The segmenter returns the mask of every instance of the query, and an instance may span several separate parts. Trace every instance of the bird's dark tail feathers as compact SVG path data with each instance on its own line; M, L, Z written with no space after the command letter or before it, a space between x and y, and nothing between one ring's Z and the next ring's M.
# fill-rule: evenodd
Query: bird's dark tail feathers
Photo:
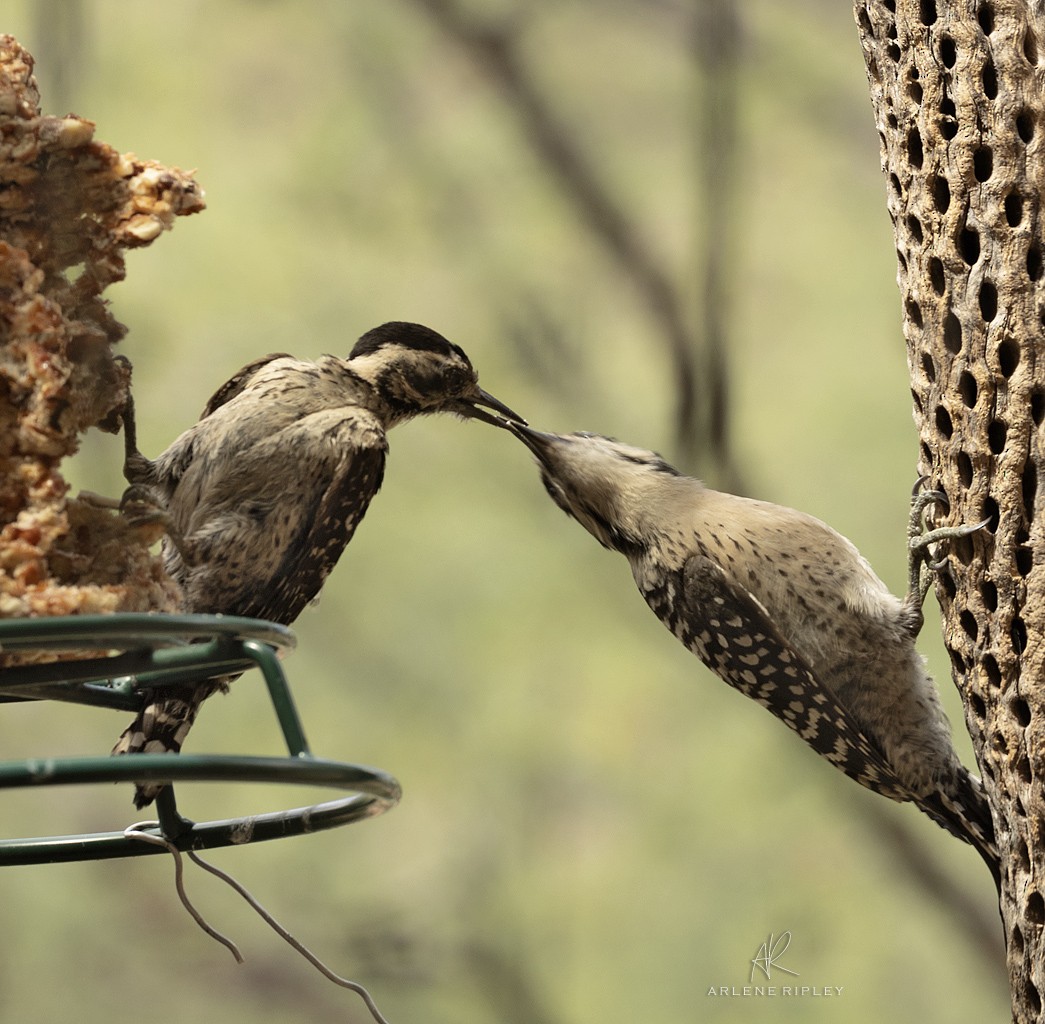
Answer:
M917 806L945 830L973 846L991 871L996 884L1000 889L1000 859L991 812L980 780L959 764L954 775L928 796L913 799Z

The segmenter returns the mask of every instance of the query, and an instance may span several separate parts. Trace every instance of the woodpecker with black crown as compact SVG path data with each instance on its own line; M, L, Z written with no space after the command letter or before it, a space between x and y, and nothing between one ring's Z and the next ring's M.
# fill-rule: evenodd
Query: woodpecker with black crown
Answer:
M207 404L199 421L152 461L138 451L132 402L125 409L126 478L131 485L122 500L126 512L140 520L160 521L166 532L162 546L167 572L183 587L186 611L260 618L287 625L317 596L381 486L388 449L387 431L415 417L442 412L499 426L522 418L479 386L476 372L464 351L430 328L415 323L389 322L362 335L346 360L329 354L308 362L280 352L251 362L220 387ZM152 696L115 746L113 753L179 752L203 700L225 684L217 680L199 685L165 689ZM139 784L134 799L139 809L153 801L162 784Z

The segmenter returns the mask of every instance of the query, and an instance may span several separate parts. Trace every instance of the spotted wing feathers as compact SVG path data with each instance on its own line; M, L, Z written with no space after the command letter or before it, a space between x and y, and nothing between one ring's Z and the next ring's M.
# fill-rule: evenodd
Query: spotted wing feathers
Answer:
M941 827L975 847L998 879L998 855L990 811L979 781L959 764L955 766L956 777L938 780L937 790L924 796L912 792L897 775L874 740L830 690L819 682L812 668L776 626L763 605L710 558L695 554L678 570L663 577L660 584L643 591L649 605L675 635L724 681L765 707L794 731L808 746L855 781L876 793L901 802L912 801Z
M781 633L759 601L727 575L720 565L703 555L694 555L678 570L666 576L661 587L644 594L650 606L675 635L724 681L768 709L823 758L865 787L899 802L911 797L876 745L867 737L852 716L825 686L820 684L805 659Z

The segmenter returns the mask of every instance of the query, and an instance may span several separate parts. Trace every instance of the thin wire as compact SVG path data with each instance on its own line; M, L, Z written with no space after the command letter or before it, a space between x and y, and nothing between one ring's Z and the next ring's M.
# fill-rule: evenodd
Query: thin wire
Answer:
M163 836L143 831L142 826L159 824L154 822L140 822L129 826L124 832L125 837L164 847L173 855L175 867L175 884L178 895L183 905L203 931L230 950L237 962L242 964L244 959L237 945L230 939L209 925L192 904L184 887L183 876L183 864L181 852Z
M279 923L243 886L230 875L204 860L191 850L186 853L192 861L227 884L243 898L274 931L330 981L359 995L377 1024L391 1024L380 1011L367 989L360 984L335 973ZM161 846L173 855L175 866L175 882L178 895L183 905L203 931L228 948L238 962L242 964L244 959L235 943L208 924L189 899L183 883L183 863L181 851L163 836L143 831L144 826L157 827L159 822L147 821L133 824L123 831L126 837Z
M213 874L234 889L274 931L330 981L359 995L378 1024L390 1024L382 1014L366 988L360 984L337 974L282 926L243 886L227 873L202 859L199 855L192 851L187 851L188 857L205 870Z

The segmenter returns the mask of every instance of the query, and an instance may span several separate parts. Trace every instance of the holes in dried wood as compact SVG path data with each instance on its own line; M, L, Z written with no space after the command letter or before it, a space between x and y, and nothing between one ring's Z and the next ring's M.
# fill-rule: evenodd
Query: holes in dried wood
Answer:
M938 576L938 583L947 600L953 601L956 595L956 586L952 576L949 574L942 574ZM954 658L952 653L952 659L958 667L959 674L963 674L966 670L966 666Z
M996 318L998 310L998 298L996 286L990 281L985 279L980 286L979 295L979 306L982 319L988 324Z
M956 461L960 481L965 488L970 488L973 478L973 469L971 460L967 453L963 452L959 452Z
M894 173L889 176L890 184L896 196L901 198L902 194L902 187L899 179L897 175Z
M923 243L923 232L921 222L914 214L908 216L906 221L909 233L917 244Z
M980 584L980 595L985 607L988 612L992 613L996 611L998 603L998 595L996 586L992 581L986 580ZM995 668L998 668L995 661Z
M918 416L921 416L923 409L923 403L920 394L915 389L911 388L910 392L915 409Z
M1021 616L1015 616L1012 622L1010 632L1010 637L1012 648L1017 655L1021 655L1025 651L1027 644L1027 628Z
M886 122L889 127L894 130L898 128L898 121L894 113L891 112L886 115Z
M1021 477L1021 490L1026 519L1029 523L1033 521L1038 485L1037 471L1034 463L1028 459Z
M940 59L943 65L948 68L954 68L957 59L956 46L954 40L947 36L941 36L939 43L939 51Z
M983 699L977 694L973 693L969 693L969 705L974 715L977 719L984 720L986 713L986 708Z
M902 273L906 274L908 267L905 255L899 250L897 250L897 255L898 263Z
M998 345L997 356L1000 371L1005 378L1011 377L1020 362L1020 346L1013 338L1006 338Z
M1028 249L1026 263L1028 276L1031 281L1036 281L1041 278L1043 270L1043 264L1041 248L1037 242L1032 242Z
M1038 49L1036 36L1033 31L1028 27L1024 36L1023 47L1024 56L1031 65L1036 65L1038 60Z
M921 170L924 156L921 136L917 128L912 128L908 134L907 141L907 151L908 161L913 168Z
M1007 224L1011 227L1017 227L1021 222L1023 218L1023 199L1018 193L1014 192L1005 197L1004 204L1004 211Z
M922 461L924 465L930 465L932 461L932 452L928 444L923 441L920 446Z
M998 504L989 494L983 501L981 512L981 519L987 519L987 524L986 529L991 532L995 532L997 530L1000 520Z
M1000 420L995 419L990 424L987 431L988 445L992 453L999 456L1004 450L1007 436L1007 426L1005 422Z
M920 105L923 97L923 90L921 84L915 81L911 81L908 86L908 93L910 97L916 104Z
M942 296L945 291L945 279L942 261L936 257L931 257L928 266L931 285L934 291L938 296Z
M900 47L894 42L888 45L886 49L887 56L895 63L899 62L901 55ZM892 32L895 34L895 27Z
M959 617L959 623L963 631L974 644L978 638L979 627L975 617L969 610L963 610Z
M936 378L936 367L931 355L927 352L923 352L921 358L921 363L923 371L927 380L930 384L935 382Z
M1024 532L1024 542L1016 547L1014 556L1017 573L1023 578L1027 577L1033 569L1034 558L1032 548L1026 545L1026 535Z
M933 181L932 188L933 199L934 205L937 211L942 214L947 212L950 204L950 192L948 180L941 176L936 176Z
M875 36L874 28L866 9L867 8L861 7L857 11L856 16L860 30L870 38L874 40Z
M953 425L951 417L948 411L941 405L936 407L935 416L935 422L937 430L945 439L949 440L953 434Z
M963 402L967 407L971 408L975 406L978 395L978 386L975 378L969 371L965 370L960 374L958 382L958 390Z
M962 330L961 325L957 317L952 311L947 313L944 320L944 341L946 349L953 354L957 354L961 351L962 345Z
M1024 908L1024 918L1031 923L1040 926L1045 924L1045 900L1037 890L1031 890L1026 896Z
M1010 941L1010 948L1019 954L1023 953L1025 944L1022 932L1018 925L1014 925L1012 931ZM1024 870L1029 872L1029 856L1027 859L1027 866ZM1021 845L1025 851L1026 845L1021 841Z
M1036 1017L1040 1014L1042 1007L1041 998L1037 988L1029 977L1024 979L1024 988L1025 1002L1031 1009L1032 1014Z
M1025 873L1030 872L1030 864L1029 849L1026 840L1020 839L1017 844L1016 851L1020 869ZM1014 940L1018 934L1019 940L1019 952L1022 952L1023 936L1018 926L1014 926L1013 934Z
M940 103L940 112L942 116L939 127L942 136L947 140L953 139L957 133L957 129L956 110L954 102L945 96Z
M984 146L977 149L974 154L973 161L974 174L978 182L985 182L990 178L993 172L993 150L988 146Z
M986 653L982 656L981 663L989 683L993 687L999 687L1001 683L1001 673L997 661L991 653Z
M905 304L906 314L908 319L912 325L919 329L923 328L923 319L920 306L914 299L908 298Z
M1035 123L1033 113L1024 108L1017 114L1016 121L1016 127L1020 138L1025 144L1029 144L1033 139L1035 132Z
M1025 545L1016 547L1014 554L1015 567L1018 575L1024 579L1028 577L1033 568L1034 558L1032 549Z
M1036 426L1040 426L1045 418L1045 395L1040 391L1035 391L1031 396L1031 410L1032 418Z
M997 73L993 61L988 59L983 66L981 73L981 77L984 95L989 99L996 99L998 92L998 82Z
M961 565L966 566L970 565L973 559L974 551L972 543L969 537L959 537L950 543L950 553Z
M977 262L980 254L980 240L978 231L974 228L966 226L959 235L958 244L959 252L964 262L971 267Z
M1032 779L1032 774L1029 761L1025 754L1018 757L1014 766L1016 776L1025 785L1030 783Z
M994 29L994 11L991 3L986 2L981 4L977 12L977 19L982 30L985 34L990 35Z
M883 0L883 7L891 13L895 13L895 0Z
M937 12L934 0L920 0L920 19L923 25L931 25L935 23L937 19Z
M1024 698L1016 697L1011 701L1010 708L1014 717L1021 728L1027 728L1030 724L1032 716L1030 707L1028 703Z

